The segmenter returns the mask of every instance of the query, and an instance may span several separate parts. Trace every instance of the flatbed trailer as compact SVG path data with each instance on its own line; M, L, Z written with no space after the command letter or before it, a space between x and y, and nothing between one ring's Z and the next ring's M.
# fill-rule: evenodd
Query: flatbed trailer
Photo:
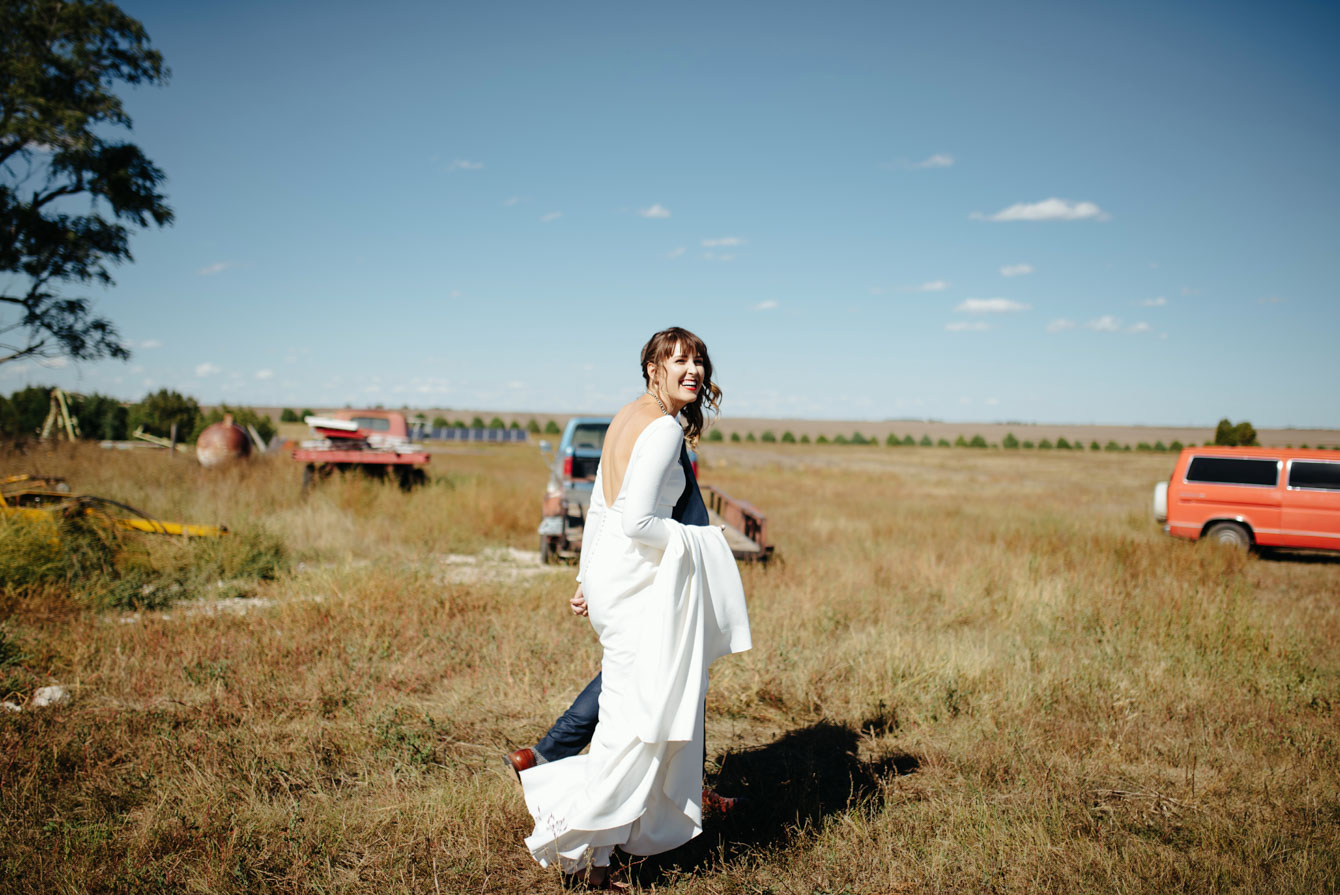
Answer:
M767 540L767 517L750 503L732 497L713 485L702 485L701 489L711 525L723 525L723 532L735 558L741 561L767 563L773 555L774 545ZM547 495L544 502L540 531L542 561L546 563L577 559L581 551L585 520L585 506L576 501L564 500L562 495Z
M399 485L406 490L424 483L427 473L421 468L429 462L430 456L426 451L403 453L380 451L325 449L297 449L292 452L292 458L305 463L302 486L304 493L318 481L336 472L357 471L374 478L383 478L394 474Z

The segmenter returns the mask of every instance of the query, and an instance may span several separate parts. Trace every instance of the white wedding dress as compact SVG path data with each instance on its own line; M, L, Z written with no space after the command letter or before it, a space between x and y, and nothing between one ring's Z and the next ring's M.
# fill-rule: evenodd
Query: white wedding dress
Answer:
M708 666L718 657L750 648L750 634L738 569L721 531L714 526L685 526L669 517L687 482L678 460L684 435L676 419L664 415L647 426L636 439L619 493L611 505L605 506L602 474L598 468L587 518L579 571L592 625L603 647L599 720L588 753L537 766L520 773L527 805L537 824L525 842L540 864L558 863L566 873L608 864L614 846L634 855L656 854L684 844L701 831L703 712Z

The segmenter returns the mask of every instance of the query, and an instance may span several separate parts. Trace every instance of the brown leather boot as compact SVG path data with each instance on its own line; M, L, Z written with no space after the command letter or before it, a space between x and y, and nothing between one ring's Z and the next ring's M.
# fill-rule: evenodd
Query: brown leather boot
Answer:
M535 767L539 762L536 752L531 748L522 748L505 755L504 760L517 776L519 781L520 772Z

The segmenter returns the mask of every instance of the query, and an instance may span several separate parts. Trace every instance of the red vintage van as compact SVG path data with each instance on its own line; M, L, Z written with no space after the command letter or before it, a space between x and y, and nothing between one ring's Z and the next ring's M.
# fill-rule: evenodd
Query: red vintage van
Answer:
M1340 452L1325 450L1231 447L1189 447L1182 450L1169 481L1155 485L1154 514L1170 535L1193 539L1204 538L1245 549L1255 547L1283 547L1340 550Z

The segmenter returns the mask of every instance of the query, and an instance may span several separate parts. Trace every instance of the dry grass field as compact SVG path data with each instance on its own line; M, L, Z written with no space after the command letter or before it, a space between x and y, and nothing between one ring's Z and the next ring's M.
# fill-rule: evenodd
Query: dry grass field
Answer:
M1148 515L1150 486L1170 472L1171 455L729 445L704 449L702 478L765 509L779 558L770 568L745 568L756 648L715 665L708 704L709 780L751 803L683 849L629 867L640 890L679 893L1312 893L1340 891L1340 559L1316 556L1249 557L1166 538ZM532 863L520 840L530 829L519 789L499 756L536 739L597 667L595 635L565 609L573 571L538 567L533 558L544 469L532 446L437 453L430 486L411 494L363 480L332 481L301 501L297 463L274 457L213 474L163 455L65 447L0 456L0 470L65 475L78 491L115 498L167 519L228 523L228 546L121 543L147 583L115 594L98 575L22 578L33 540L10 524L0 545L0 688L22 711L0 711L0 889L6 892L527 893L560 890L559 880ZM29 702L35 688L55 682L69 689L69 702L40 709Z

